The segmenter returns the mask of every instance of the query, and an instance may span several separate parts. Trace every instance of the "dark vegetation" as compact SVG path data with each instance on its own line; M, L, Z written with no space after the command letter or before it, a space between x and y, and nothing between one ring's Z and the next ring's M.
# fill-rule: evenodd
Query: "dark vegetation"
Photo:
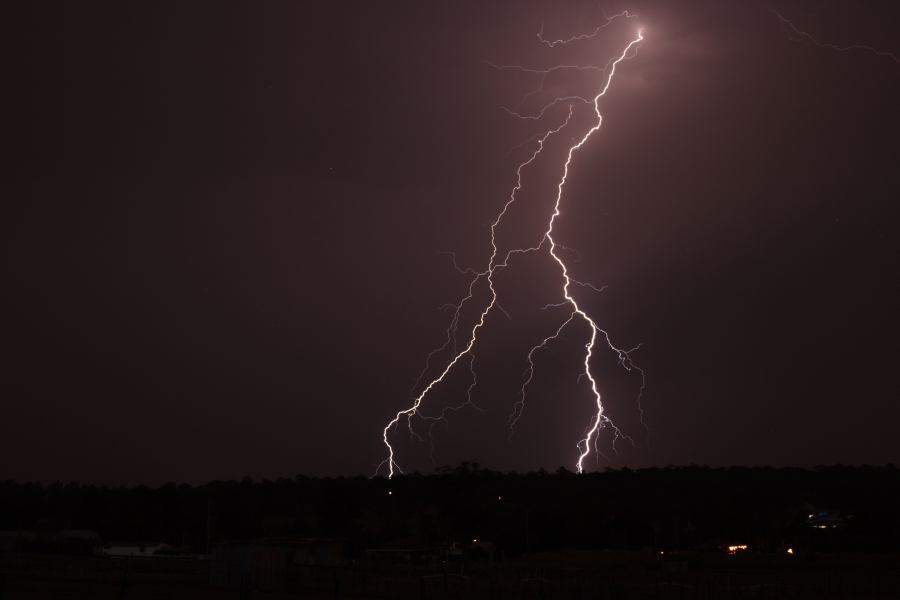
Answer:
M878 553L900 551L900 471L893 467L749 468L716 469L699 467L612 470L579 476L562 470L556 473L502 474L466 464L431 475L408 475L393 479L299 477L269 481L215 481L204 485L168 484L158 487L102 487L76 484L0 483L0 530L44 532L79 529L93 529L103 541L163 541L201 553L224 541L301 537L345 539L352 554L379 547L426 547L478 539L492 542L503 556L566 549L710 548L727 543L746 543L758 551L778 551L788 546L826 551ZM828 514L827 527L815 527L810 515Z

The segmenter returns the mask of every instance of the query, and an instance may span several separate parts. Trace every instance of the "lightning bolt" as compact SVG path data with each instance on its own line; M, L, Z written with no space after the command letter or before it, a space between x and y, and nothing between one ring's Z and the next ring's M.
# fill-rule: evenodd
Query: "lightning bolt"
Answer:
M818 47L831 49L840 52L863 51L870 53L883 58L887 58L900 65L900 57L893 53L880 50L869 45L857 44L851 44L843 46L831 43L821 42L811 34L796 27L793 22L785 17L778 11L773 9L772 11L778 19L783 30L803 39L807 40Z
M638 399L642 424L643 412L640 403L644 388L644 373L631 359L632 350L622 350L614 345L609 334L594 321L569 292L573 284L598 291L602 290L572 278L561 253L571 250L554 239L554 224L560 215L564 189L574 154L601 128L602 120L599 103L610 87L618 65L627 58L643 39L642 31L638 30L635 36L616 58L612 59L605 68L579 65L561 65L545 69L528 69L515 65L491 65L496 68L541 74L541 87L526 94L526 98L542 90L548 74L561 70L596 71L604 73L605 81L599 92L592 98L569 96L554 99L535 114L525 114L517 108L506 111L520 119L537 120L544 118L554 106L567 106L567 114L561 123L541 134L531 155L516 167L516 182L503 206L491 223L490 230L492 251L486 268L481 271L459 267L454 254L450 253L453 267L461 273L471 277L465 294L457 303L446 305L452 313L443 344L432 351L426 358L424 367L413 385L411 405L397 412L381 432L387 456L376 468L375 475L385 470L389 478L401 471L390 437L404 419L411 437L423 441L411 424L414 417L428 423L429 439L436 424L446 422L447 414L469 407L481 410L472 400L472 391L477 384L473 349L490 313L496 308L504 313L495 286L495 274L509 267L512 258L545 250L560 268L562 301L545 307L569 307L568 317L555 332L530 350L527 356L528 368L519 399L515 404L509 422L511 435L524 409L526 389L534 374L534 355L560 336L565 327L577 319L587 324L591 332L585 347L582 375L589 381L596 410L585 431L584 436L576 445L578 452L576 470L583 473L585 460L595 446L600 428L608 424L614 431L614 442L622 437L634 443L633 439L621 432L605 414L601 395L591 371L591 364L598 336L602 337L608 347L617 354L620 364L628 370L639 372L642 381ZM568 148L562 176L557 185L554 207L541 238L534 246L512 249L501 255L497 241L497 231L522 189L522 174L542 153L548 140L557 135L570 124L576 105L590 105L595 116L594 123L580 139ZM464 403L443 408L438 414L425 414L422 405L428 394L467 356L471 379ZM461 350L458 341L458 332L464 307L474 300L479 284L486 286L489 297ZM592 32L550 42L543 37L543 27L538 36L539 40L550 48L593 37L618 18L634 18L633 14L626 11L609 18ZM430 368L434 357L451 349L452 357L435 376L416 394ZM433 440L431 452L433 462Z
M580 452L576 464L576 469L580 474L584 469L584 461L590 453L592 440L603 423L612 423L605 417L602 397L597 387L597 383L591 372L590 366L598 333L602 334L609 348L618 354L621 361L627 365L632 364L629 354L613 345L608 333L599 327L596 323L579 305L569 290L573 282L565 262L557 250L557 244L553 236L554 223L561 213L560 209L565 186L574 154L599 130L602 124L602 116L599 105L601 99L607 92L612 82L617 67L627 56L630 50L643 39L642 31L638 30L637 35L626 47L618 58L613 61L605 84L601 90L593 99L593 107L597 121L578 142L569 149L561 178L557 187L557 194L553 212L544 237L549 241L549 253L559 266L564 283L562 290L563 296L572 309L569 319L557 330L556 334L544 340L537 348L544 346L551 340L558 336L567 323L574 319L576 315L589 325L591 332L589 341L585 344L584 373L590 384L591 391L594 397L597 411L591 421L584 438L578 444ZM621 433L615 428L616 436ZM533 353L534 347L529 355Z
M579 34L565 39L549 40L544 37L544 30L543 25L537 35L540 42L550 48L554 48L558 46L594 38L604 29L610 25L617 19L621 18L632 19L637 17L637 15L626 10L612 16L607 16L601 7L601 12L605 19L603 23L595 28L591 33Z

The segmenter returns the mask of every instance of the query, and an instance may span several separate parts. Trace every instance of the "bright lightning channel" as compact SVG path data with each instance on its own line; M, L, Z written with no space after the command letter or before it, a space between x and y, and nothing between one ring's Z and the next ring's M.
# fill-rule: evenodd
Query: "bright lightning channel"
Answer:
M598 335L602 336L608 347L617 354L621 365L640 374L642 381L638 399L639 409L644 387L644 372L631 360L630 353L637 349L623 350L613 345L609 335L580 306L570 292L572 284L598 289L571 277L566 263L559 252L568 250L554 239L554 224L559 215L565 186L574 154L601 128L602 120L599 103L611 85L617 67L645 37L639 29L636 35L606 68L564 65L544 70L527 69L513 65L494 66L498 68L513 68L542 75L541 87L530 95L543 88L543 80L549 72L560 69L597 70L606 73L604 86L592 99L576 96L555 99L534 115L525 115L516 110L507 110L514 116L524 119L541 119L553 105L568 104L568 114L561 124L544 132L537 140L537 147L528 159L516 168L516 183L503 207L491 223L491 255L486 269L480 272L460 268L451 254L453 265L458 271L472 276L466 295L457 303L449 305L453 312L444 343L428 355L425 366L413 387L417 389L430 367L431 358L452 346L454 356L444 367L414 398L408 408L398 411L383 429L382 437L388 456L376 467L376 475L386 468L388 478L402 471L396 460L395 451L388 436L405 417L410 436L422 441L411 425L412 418L417 417L429 423L429 437L435 424L444 421L449 411L456 411L468 406L481 410L472 400L471 392L477 383L473 350L478 334L492 310L496 307L505 313L499 304L494 282L496 272L509 266L509 261L515 256L548 249L550 257L558 264L562 278L562 301L551 306L568 306L571 310L568 317L555 332L529 351L527 375L509 422L511 434L524 408L525 390L533 375L535 352L559 337L565 327L578 318L590 327L591 333L585 348L582 375L588 379L596 408L582 439L578 443L577 472L584 472L584 463L597 439L600 428L607 424L614 430L615 439L624 438L633 441L616 427L605 414L601 395L591 371L591 363ZM590 104L596 117L594 125L568 150L562 176L558 184L554 208L540 242L533 247L510 249L500 260L496 232L522 187L522 172L540 156L548 139L559 133L571 122L575 103ZM463 404L444 408L438 415L425 415L421 408L428 393L441 382L464 357L469 357L469 368L472 378ZM473 299L476 286L481 280L486 282L490 297L474 325L465 345L459 351L457 337L461 313L464 305ZM563 40L547 41L540 32L539 40L550 47L592 37L618 17L633 18L632 14L626 11L610 18L593 32Z
M609 75L603 88L593 99L593 106L597 121L579 141L569 149L563 171L563 175L557 187L557 197L545 236L550 243L550 254L560 267L564 282L562 293L573 310L570 320L576 315L580 317L590 326L591 332L590 339L585 346L584 373L589 381L592 393L595 399L597 410L583 439L578 444L580 452L576 465L577 472L581 473L584 469L584 461L590 452L592 440L604 422L611 424L605 416L601 395L597 388L597 383L591 372L590 363L598 333L602 333L609 347L619 353L620 359L631 361L627 354L613 346L608 333L597 326L596 322L581 308L569 290L572 283L566 263L557 252L557 245L553 235L553 228L557 217L561 214L560 209L565 184L567 180L573 156L602 125L602 116L599 106L600 99L605 95L611 84L618 64L624 60L632 48L644 39L640 29L637 35L626 47L620 56L611 65ZM555 335L559 335L564 323Z

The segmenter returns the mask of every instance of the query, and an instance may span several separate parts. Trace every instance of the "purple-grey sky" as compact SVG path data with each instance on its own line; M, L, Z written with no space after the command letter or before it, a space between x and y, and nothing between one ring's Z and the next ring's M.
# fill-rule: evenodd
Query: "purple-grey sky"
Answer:
M797 465L897 462L898 242L900 63L862 50L837 52L784 33L772 8L827 43L869 45L898 55L896 3L663 1L599 4L610 14L628 8L641 18L614 23L595 39L550 50L536 39L591 31L604 20L597 2L180 2L25 5L5 19L15 94L5 119L18 158L5 183L2 278L4 416L0 421L0 478L132 483L256 476L369 474L384 457L380 429L407 400L427 353L440 342L449 315L438 308L464 294L466 282L441 252L454 251L461 265L482 268L490 252L490 222L507 197L540 124L520 122L501 111L539 83L533 75L492 69L486 61L544 67L563 62L606 64L641 24L646 38L637 56L623 64L603 102L604 127L575 157L558 226L559 241L578 250L570 255L573 276L608 288L601 294L579 289L579 302L625 348L644 343L634 358L647 371L646 433L637 421L637 382L603 353L594 368L611 416L638 441L602 458L590 468L696 463ZM577 376L587 329L576 325L549 352L540 354L525 413L511 442L505 424L521 383L527 349L559 324L561 313L538 309L558 296L559 274L545 259L526 260L497 277L503 313L492 314L475 349L479 382L473 397L487 412L461 411L434 431L437 464L473 460L501 470L572 467L579 438L591 415L591 396ZM528 173L528 192L501 239L518 244L540 228L559 152ZM429 470L428 447L397 434L401 465ZM466 387L464 368L428 398L434 407L461 399ZM593 80L566 74L547 80L547 95L575 90Z

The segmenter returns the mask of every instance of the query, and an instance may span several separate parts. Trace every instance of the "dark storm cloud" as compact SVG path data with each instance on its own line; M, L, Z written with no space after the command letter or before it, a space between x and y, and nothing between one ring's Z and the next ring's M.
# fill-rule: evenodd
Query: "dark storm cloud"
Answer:
M607 37L552 53L535 39L542 22L549 35L591 30L601 17L592 3L227 3L28 7L16 19L18 120L10 125L23 160L5 186L16 201L5 224L3 279L5 416L0 427L1 472L12 478L150 481L257 475L368 473L382 457L379 428L405 402L426 353L441 340L446 318L436 307L461 295L465 284L439 252L456 251L462 264L480 267L489 249L488 225L513 185L515 164L528 148L513 149L537 130L499 111L536 85L534 79L492 69L483 61L547 66L560 59L603 63L629 32L611 27ZM602 464L734 463L811 464L897 461L898 455L892 364L897 355L896 216L900 68L876 57L826 51L785 37L767 5L697 1L636 3L648 40L620 72L604 105L604 129L576 158L559 227L562 242L579 250L575 276L609 288L601 295L584 294L586 307L623 347L645 342L636 357L649 373L646 407L649 441L636 421L635 383L606 356L596 365L610 410L641 442ZM517 437L507 443L504 423L519 384L527 347L555 321L537 309L555 290L552 270L535 262L500 277L513 320L493 318L478 349L479 399L488 414L462 414L438 432L438 461L472 459L502 469L571 466L574 441L589 417L590 398L575 377L584 331L574 330L538 362L537 378ZM868 3L865 12L810 1L778 8L830 42L863 42L895 52L896 10L891 3ZM427 467L427 448L404 447L413 464ZM465 388L457 379L434 399L444 402Z

